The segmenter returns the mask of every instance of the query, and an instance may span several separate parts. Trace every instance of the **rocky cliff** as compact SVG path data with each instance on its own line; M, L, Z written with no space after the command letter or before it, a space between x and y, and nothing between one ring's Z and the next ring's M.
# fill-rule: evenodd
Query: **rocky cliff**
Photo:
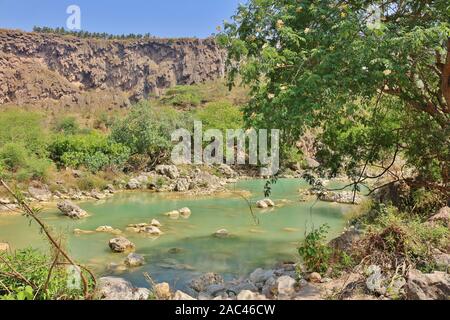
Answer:
M99 104L108 104L112 107L117 106L123 107L134 101L153 95L158 95L162 89L181 84L193 84L216 79L224 76L224 55L213 39L146 39L124 40L83 39L72 36L64 36L53 34L30 33L10 30L0 30L0 105L9 104L25 105L60 106L66 107Z

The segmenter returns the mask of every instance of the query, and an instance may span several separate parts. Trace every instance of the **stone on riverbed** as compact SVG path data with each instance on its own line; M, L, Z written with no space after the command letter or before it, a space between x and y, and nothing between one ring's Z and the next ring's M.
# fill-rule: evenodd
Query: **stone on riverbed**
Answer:
M228 230L224 229L219 229L221 230L216 231L214 234L215 237L220 238L224 238L229 237L230 234Z
M145 260L143 256L135 253L130 253L125 260L125 264L129 267L137 267L141 266L145 264Z
M120 237L112 239L109 242L109 246L113 252L121 253L123 252L132 251L136 248L135 247L134 243L123 237Z
M189 218L191 215L191 210L189 208L185 207L186 208L183 208L177 211L180 213L181 217L185 218Z
M100 226L95 230L96 232L107 233L115 234L117 235L123 233L120 230L112 228L111 226Z
M175 211L171 211L164 214L166 216L170 218L171 219L175 219L173 220L179 219L180 215L180 212L177 210L173 210Z
M162 235L162 231L157 227L153 226L148 226L143 228L139 231L142 233L148 234L154 236L158 236Z
M262 209L271 207L275 207L275 203L270 199L265 199L261 200L256 203L258 208L262 208Z
M59 202L57 205L58 209L65 215L73 219L79 219L84 217L87 216L87 212L81 209L81 208L70 201L66 200L66 201Z
M99 279L98 284L97 295L99 299L104 300L147 300L150 294L149 290L145 288L136 288L129 282L124 279L115 277L105 277Z
M158 220L154 219L153 219L150 224L152 226L160 228L162 227L162 225Z

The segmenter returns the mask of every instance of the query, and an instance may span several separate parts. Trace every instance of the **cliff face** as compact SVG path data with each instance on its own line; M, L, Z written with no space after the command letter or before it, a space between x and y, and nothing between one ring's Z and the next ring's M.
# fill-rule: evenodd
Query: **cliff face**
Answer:
M125 40L81 39L76 37L5 30L0 30L0 104L18 104L50 106L69 106L109 103L111 107L128 105L130 101L136 101L152 94L158 95L162 89L181 84L193 84L216 79L224 76L224 54L212 39L149 39Z

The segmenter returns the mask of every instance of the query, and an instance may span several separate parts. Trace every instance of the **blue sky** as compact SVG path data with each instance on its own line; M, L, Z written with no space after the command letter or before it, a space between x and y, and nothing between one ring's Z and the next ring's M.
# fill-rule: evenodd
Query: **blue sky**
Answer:
M129 0L125 1L113 0L40 0L36 1L24 0L0 0L0 28L30 30L35 26L64 27L69 16L66 12L68 5L78 5L81 9L81 26L83 30L94 32L104 32L116 34L141 33L150 33L155 36L166 37L206 37L217 31L216 27L222 24L223 19L229 19L236 9L239 3L245 0Z

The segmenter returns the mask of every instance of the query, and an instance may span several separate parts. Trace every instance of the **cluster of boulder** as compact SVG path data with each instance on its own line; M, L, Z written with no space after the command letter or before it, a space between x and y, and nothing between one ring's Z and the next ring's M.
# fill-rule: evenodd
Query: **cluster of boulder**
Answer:
M145 189L154 190L160 192L169 192L173 191L178 192L194 192L211 193L220 190L229 182L233 182L233 178L237 176L237 175L232 168L226 165L221 165L216 169L222 177L219 177L206 171L202 171L200 168L196 168L187 172L181 173L177 167L173 165L158 165L153 172L143 173L138 176L131 179L125 184L125 188L130 190Z

